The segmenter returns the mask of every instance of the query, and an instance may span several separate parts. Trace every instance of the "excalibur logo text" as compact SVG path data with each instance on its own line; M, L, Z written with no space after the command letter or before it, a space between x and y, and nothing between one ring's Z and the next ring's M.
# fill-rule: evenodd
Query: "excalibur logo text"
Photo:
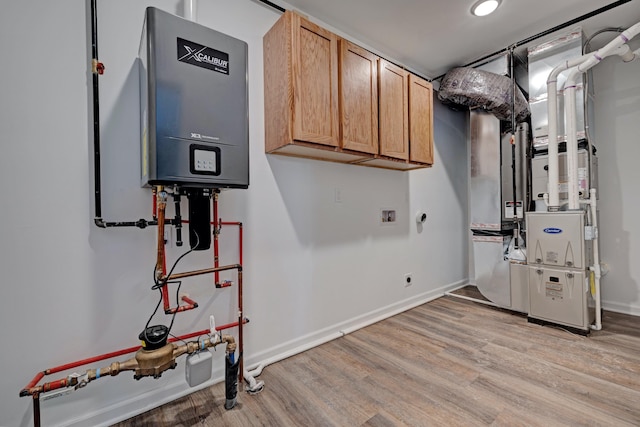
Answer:
M177 38L177 47L178 53L177 57L178 61L187 63L212 70L224 74L229 74L229 56L227 53L216 50L212 48L179 38Z

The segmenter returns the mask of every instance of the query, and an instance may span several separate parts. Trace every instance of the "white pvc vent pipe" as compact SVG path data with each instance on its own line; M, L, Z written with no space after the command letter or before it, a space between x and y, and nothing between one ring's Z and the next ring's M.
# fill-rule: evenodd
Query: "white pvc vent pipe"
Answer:
M566 61L553 69L550 74L547 80L548 102L547 100L548 110L548 164L549 168L548 172L549 182L548 186L549 196L548 204L551 210L556 210L560 207L559 192L558 136L557 125L558 112L557 109L557 78L563 71L576 66L587 60L590 55L583 55L581 57Z
M623 32L608 44L599 50L565 62L554 68L547 79L548 99L548 123L549 179L549 210L556 210L560 207L559 194L559 187L558 143L557 126L558 115L557 106L557 78L560 73L570 68L577 67L578 73L584 73L608 56L615 54L622 56L623 60L627 62L639 56L640 49L631 53L626 43L640 32L640 22ZM572 83L568 78L565 84L566 89L573 89L573 98L569 97L565 89L565 100L572 98L573 108L569 110L569 105L565 104L568 111L575 113L575 86L575 75ZM567 145L569 150L570 143L569 138L575 139L575 124L572 132L569 128L570 124L568 122L566 126L567 134ZM575 199L572 203L570 197L570 209L578 209L578 203ZM572 189L570 184L569 189L574 197L577 193L577 188ZM567 156L568 163L571 155L568 151ZM576 157L575 162L577 162L577 152L574 152ZM577 180L577 164L575 180ZM572 179L571 172L568 179Z
M619 44L598 56L598 60L594 62L590 58L572 70L566 80L564 89L567 144L567 164L568 186L568 196L569 210L575 210L579 208L578 167L578 144L576 132L577 124L576 101L576 84L578 77L608 56L619 55L625 62L629 62L633 60L635 56L627 44ZM637 30L640 32L640 25Z
M183 17L188 20L195 22L197 21L197 0L183 0Z

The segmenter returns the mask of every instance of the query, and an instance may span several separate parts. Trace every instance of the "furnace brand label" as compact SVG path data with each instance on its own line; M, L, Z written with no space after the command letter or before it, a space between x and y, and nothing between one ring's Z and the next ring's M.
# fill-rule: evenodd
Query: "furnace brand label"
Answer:
M200 44L183 39L177 37L177 57L178 61L201 67L224 74L229 74L229 56L228 54Z
M563 232L563 230L559 228L553 227L549 227L544 229L543 228L543 232L549 234L559 234Z

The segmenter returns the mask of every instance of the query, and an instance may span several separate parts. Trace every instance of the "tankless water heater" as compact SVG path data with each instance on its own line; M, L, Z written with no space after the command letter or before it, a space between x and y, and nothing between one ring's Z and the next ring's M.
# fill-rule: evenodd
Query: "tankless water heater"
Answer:
M247 85L247 46L245 42L150 6L147 11L139 50L141 90L141 155L142 185L176 185L189 188L247 188L249 183L248 94Z

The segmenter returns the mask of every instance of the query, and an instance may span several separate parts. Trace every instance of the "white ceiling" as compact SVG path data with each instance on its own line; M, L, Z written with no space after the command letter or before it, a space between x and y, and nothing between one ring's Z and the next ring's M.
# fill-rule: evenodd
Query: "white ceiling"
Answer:
M471 16L470 9L475 0L285 0L295 8L333 27L346 35L366 45L389 59L396 61L419 73L432 78L444 73L453 66L462 65L511 45L519 41L612 3L615 0L504 0L496 12L486 17ZM612 26L625 28L640 21L640 0L632 1L580 24L588 35L601 28ZM602 35L603 42L611 39L614 35ZM538 40L530 44L537 45L542 41Z

